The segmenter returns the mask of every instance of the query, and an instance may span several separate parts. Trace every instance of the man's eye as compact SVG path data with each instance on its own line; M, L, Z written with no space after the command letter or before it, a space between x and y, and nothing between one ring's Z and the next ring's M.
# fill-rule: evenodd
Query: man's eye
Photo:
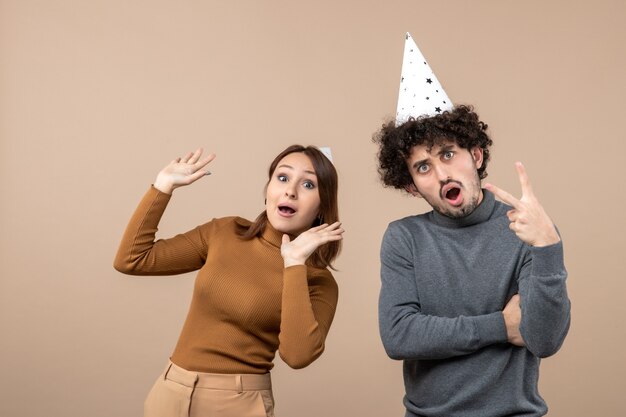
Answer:
M429 166L425 164L421 165L420 165L417 170L419 173L423 173L428 172L429 168Z
M315 184L309 181L307 181L303 183L303 186L308 189L313 189L315 188Z
M448 160L452 158L454 154L454 152L452 151L449 151L445 152L443 156L444 156L444 159Z

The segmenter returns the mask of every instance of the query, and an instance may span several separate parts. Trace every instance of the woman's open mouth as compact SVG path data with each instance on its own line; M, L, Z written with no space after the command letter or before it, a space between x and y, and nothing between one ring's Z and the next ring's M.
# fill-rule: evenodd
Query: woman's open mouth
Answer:
M278 207L278 211L280 215L285 217L289 217L293 216L296 212L296 209L288 205L279 205Z

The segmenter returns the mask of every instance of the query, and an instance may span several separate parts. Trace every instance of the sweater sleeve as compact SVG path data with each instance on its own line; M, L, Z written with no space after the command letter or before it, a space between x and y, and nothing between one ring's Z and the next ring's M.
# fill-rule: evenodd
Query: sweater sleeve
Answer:
M562 345L570 325L570 301L567 294L566 283L567 273L564 266L562 241L556 244L544 247L531 247L520 273L518 282L522 315L520 326L520 332L528 350L538 357L547 357L556 353Z
M304 265L296 265L284 269L281 314L281 321L279 339L279 355L289 366L295 369L306 367L321 355L324 350L325 340L330 328L335 313L338 296L338 286L328 270L314 270L314 274L307 278L307 270L311 268Z
M412 253L412 244L400 230L390 225L385 234L381 249L381 277L382 283L379 301L379 325L382 342L389 357L400 360L409 359L442 359L469 354L481 348L496 343L503 343L507 341L506 329L502 313L498 311L489 314L474 316L442 317L422 314L416 281L416 277L419 272L419 265L415 265Z
M114 261L114 268L123 273L131 275L171 275L184 273L199 269L204 264L207 251L207 246L201 230L202 226L196 228L186 233L178 235L172 238L155 240L159 222L171 197L171 196L151 187L143 197L130 220L123 236Z

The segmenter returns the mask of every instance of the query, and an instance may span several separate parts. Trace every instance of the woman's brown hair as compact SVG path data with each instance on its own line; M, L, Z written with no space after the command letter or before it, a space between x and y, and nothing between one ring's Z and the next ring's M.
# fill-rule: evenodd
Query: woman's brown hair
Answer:
M311 227L317 226L324 223L331 224L339 220L338 205L338 176L334 165L318 148L311 146L291 145L276 156L269 168L268 177L268 185L276 168L281 160L289 154L297 152L303 153L311 160L316 174L320 201L319 214ZM315 251L307 260L307 264L319 268L329 267L334 270L332 263L339 253L341 246L341 241L333 241L320 246ZM248 240L259 236L263 233L268 222L267 214L265 209L249 227L240 233L241 238Z

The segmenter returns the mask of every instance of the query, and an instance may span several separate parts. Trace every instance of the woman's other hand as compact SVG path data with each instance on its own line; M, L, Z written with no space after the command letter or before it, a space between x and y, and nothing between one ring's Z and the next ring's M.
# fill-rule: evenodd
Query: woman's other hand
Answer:
M285 267L296 265L304 265L309 256L320 246L332 241L337 241L343 238L344 229L340 227L341 222L336 222L331 225L325 224L312 228L302 233L295 239L291 241L288 235L284 234L282 238L281 253L284 260Z
M203 149L199 148L195 152L187 154L184 158L178 157L172 161L158 173L157 177L154 183L154 187L160 191L167 194L171 194L175 188L191 184L200 178L211 173L205 167L215 158L215 154L210 154L201 159Z

